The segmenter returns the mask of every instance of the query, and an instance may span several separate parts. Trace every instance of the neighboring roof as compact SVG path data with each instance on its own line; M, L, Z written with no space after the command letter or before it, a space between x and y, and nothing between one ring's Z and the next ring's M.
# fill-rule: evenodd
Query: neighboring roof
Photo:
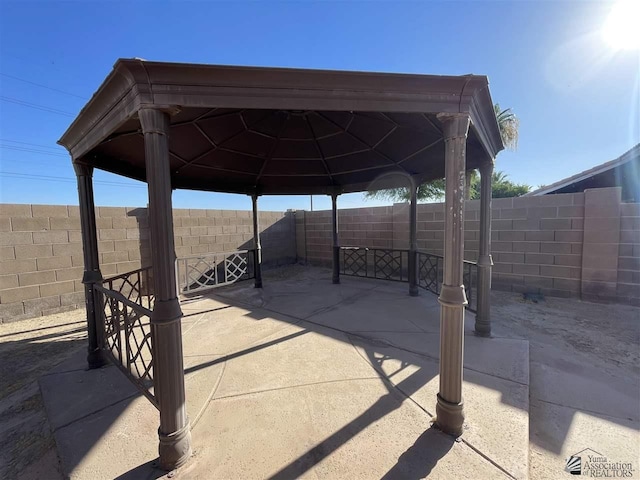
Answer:
M623 198L638 200L638 193L640 174L640 143L632 148L616 159L609 161L585 171L530 192L526 196L537 196L558 193L570 193L583 191L588 188L599 188L617 186L623 186Z
M486 76L441 76L206 65L151 62L136 59L121 59L59 141L71 154L74 161L143 181L146 177L143 139L137 113L142 106L165 107L173 112L169 140L173 188L193 189L239 193L275 194L349 192L368 190L379 178L395 174L395 178L410 176L419 182L444 176L444 145L438 113L468 112L472 121L467 144L467 168L472 169L493 158L503 148Z

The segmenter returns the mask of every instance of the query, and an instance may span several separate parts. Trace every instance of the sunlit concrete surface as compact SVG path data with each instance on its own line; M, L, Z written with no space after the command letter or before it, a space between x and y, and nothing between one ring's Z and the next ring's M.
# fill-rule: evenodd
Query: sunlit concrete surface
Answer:
M466 428L458 442L431 427L438 389L439 309L436 296L422 290L420 297L409 297L407 284L346 277L333 286L328 269L295 268L269 272L262 290L247 282L219 289L198 298L182 299L184 355L187 407L192 427L194 455L190 463L173 474L173 478L422 478L527 478L529 471L529 342L507 335L483 338L472 335L473 315L467 313L464 384ZM114 366L85 372L83 354L76 355L40 379L40 384L64 473L75 479L118 478L158 478L166 474L156 468L157 411ZM576 417L573 431L555 433L560 446L596 422L611 446L628 455L637 447L637 419L630 410L628 425L600 422L584 415ZM564 410L544 403L537 407L550 423ZM567 473L548 463L536 465L554 478ZM615 398L629 410L634 409L624 391ZM544 435L553 430L552 425L531 426ZM536 399L549 389L541 384Z

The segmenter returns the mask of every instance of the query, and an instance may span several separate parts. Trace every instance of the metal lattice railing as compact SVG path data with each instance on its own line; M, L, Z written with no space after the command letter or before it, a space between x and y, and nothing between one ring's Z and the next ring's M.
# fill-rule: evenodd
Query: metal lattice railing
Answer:
M439 295L443 279L443 274L444 260L442 256L420 251L417 252L418 274L418 286ZM468 303L466 308L475 313L477 302L477 263L465 260L463 266L463 283Z
M143 301L152 306L153 300L137 291L137 296L132 294L126 296L119 291L109 289L102 285L97 284L93 287L102 295L102 314L104 342L104 350L116 366L121 369L139 390L158 408L158 404L153 392L153 343L150 322L151 310L141 305ZM133 288L134 283L129 285Z
M468 303L467 309L475 313L477 309L477 285L478 271L476 262L464 261L463 272L463 283Z
M408 250L356 247L340 247L341 273L345 275L370 278L405 282L408 281Z
M417 251L417 261L418 265L417 269L418 275L418 286L435 294L439 295L442 283L443 269L443 257L438 255L431 254L421 251Z
M151 267L145 267L136 270L108 278L102 281L102 285L105 289L119 293L128 300L147 309L152 310L154 298L153 294L152 273Z
M176 260L176 282L179 294L184 293L192 293L233 283L255 277L255 250L240 250L240 251L221 253L213 253L197 256L180 258Z
M352 246L340 247L340 270L343 275L408 282L409 250L372 248ZM443 271L444 261L442 256L421 251L417 251L417 280L418 286L439 296L443 279ZM464 261L463 274L463 282L468 302L467 308L472 312L476 312L477 296L477 264L469 261Z

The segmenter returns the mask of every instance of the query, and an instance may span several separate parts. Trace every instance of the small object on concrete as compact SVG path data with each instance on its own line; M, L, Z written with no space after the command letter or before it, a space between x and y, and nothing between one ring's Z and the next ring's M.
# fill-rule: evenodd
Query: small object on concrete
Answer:
M538 303L539 302L544 301L544 295L540 293L523 293L523 300L526 301L530 301L534 303Z

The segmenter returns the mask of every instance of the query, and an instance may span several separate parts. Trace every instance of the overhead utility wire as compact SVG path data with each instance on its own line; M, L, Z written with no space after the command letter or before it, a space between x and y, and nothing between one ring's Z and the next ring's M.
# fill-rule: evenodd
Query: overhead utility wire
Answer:
M14 143L18 144L31 146L35 147L39 147L51 149L60 150L61 146L57 145L57 144L53 146L49 145L45 145L32 143L28 142L18 141L7 139L0 138L0 142Z
M24 147L9 145L4 145L0 144L0 148L10 150L22 152L36 153L42 155L46 155L58 157L68 158L68 155L61 153L51 152L43 150L36 149Z
M4 73L0 72L0 75L29 84L50 90L58 93L63 94L74 97L84 100L88 100L88 98L68 92L51 87L38 83L18 77Z
M75 115L71 113L63 111L49 107L24 101L10 97L0 96L0 100L7 102L47 112L61 115L71 117L75 117Z
M37 180L48 181L55 181L71 183L76 183L75 180L63 177L50 176L29 174L16 172L12 172L0 171L0 176L8 178L16 178ZM136 188L144 188L144 185L132 185L118 182L100 181L94 181L93 183L97 184L113 186L129 187Z

